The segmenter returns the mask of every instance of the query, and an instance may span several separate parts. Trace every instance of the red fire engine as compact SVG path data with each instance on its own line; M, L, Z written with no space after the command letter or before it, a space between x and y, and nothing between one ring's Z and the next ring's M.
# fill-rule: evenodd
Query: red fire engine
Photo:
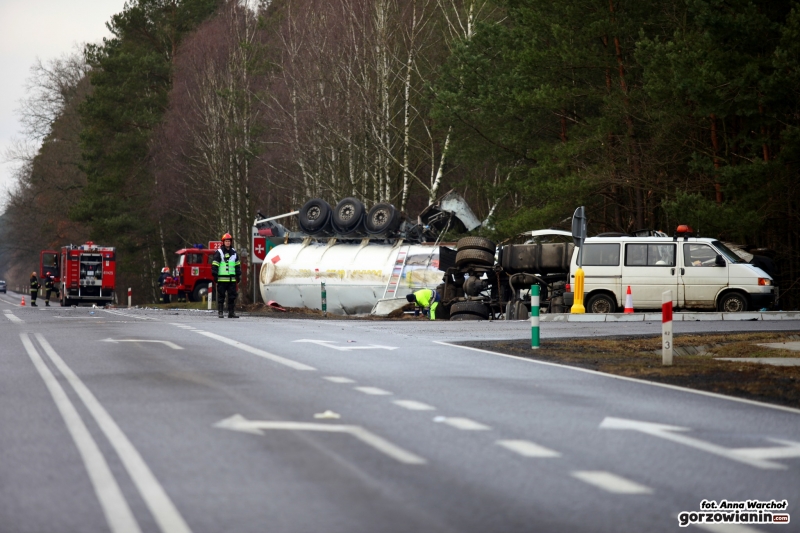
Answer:
M192 301L201 301L208 291L208 286L213 280L211 272L211 263L216 250L222 243L218 241L211 241L208 249L199 244L192 248L180 249L176 253L179 257L178 262L172 277L167 278L164 285L164 292L169 295L177 295L182 292ZM245 275L246 271L246 266L243 262L242 267L243 278L241 283L246 283Z
M116 259L115 248L97 246L91 241L81 245L71 245L62 247L60 252L49 250L42 251L40 255L40 274L43 279L48 275L53 275L55 286L60 292L60 302L62 306L78 305L82 302L101 304L113 303L116 299L115 291L116 279Z

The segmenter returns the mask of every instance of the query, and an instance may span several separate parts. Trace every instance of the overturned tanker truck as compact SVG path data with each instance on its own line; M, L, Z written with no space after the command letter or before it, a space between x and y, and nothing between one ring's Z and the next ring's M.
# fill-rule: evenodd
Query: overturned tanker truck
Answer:
M461 232L471 231L480 226L480 222L460 195L451 190L429 206L413 221L389 203L378 203L368 210L361 201L354 198L345 198L333 207L322 199L311 199L298 211L274 217L257 219L253 225L258 234L284 243L273 248L264 259L258 280L263 302L276 301L282 306L321 309L321 284L326 283L328 313L345 315L366 314L386 315L406 304L406 295L422 288L442 289L443 272L440 268L440 237L450 230ZM290 231L279 221L296 215L300 231Z

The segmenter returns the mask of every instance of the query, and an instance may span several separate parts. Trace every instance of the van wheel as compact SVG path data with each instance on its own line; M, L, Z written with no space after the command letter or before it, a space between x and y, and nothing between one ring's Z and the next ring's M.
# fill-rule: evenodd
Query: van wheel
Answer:
M616 312L616 303L608 294L597 294L590 297L586 305L586 311L590 313L612 313Z
M748 306L746 298L741 293L726 293L719 301L718 306L718 310L722 312L733 313L747 311Z

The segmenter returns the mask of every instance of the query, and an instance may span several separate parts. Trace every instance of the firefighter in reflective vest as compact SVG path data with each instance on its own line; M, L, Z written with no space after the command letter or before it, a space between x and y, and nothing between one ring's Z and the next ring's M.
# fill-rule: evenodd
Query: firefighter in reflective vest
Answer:
M429 314L430 320L435 320L435 313L440 301L440 295L433 289L422 289L406 296L408 302L414 303L423 309L423 313Z
M36 301L38 293L40 286L36 272L32 272L30 282L31 306L37 306Z
M236 251L232 246L232 237L228 232L221 237L222 245L215 253L212 260L212 276L216 284L216 288L218 312L218 317L223 318L223 313L226 293L228 304L228 318L239 318L235 313L235 301L237 297L237 290L236 285L240 282L241 276L241 267L238 255Z

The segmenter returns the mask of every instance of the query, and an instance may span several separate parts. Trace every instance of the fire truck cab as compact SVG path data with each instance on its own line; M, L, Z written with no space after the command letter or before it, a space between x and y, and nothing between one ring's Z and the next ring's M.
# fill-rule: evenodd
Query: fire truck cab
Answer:
M201 301L208 291L208 284L212 282L211 265L214 249L203 248L199 247L180 249L175 254L179 256L177 265L173 272L173 277L167 279L164 286L164 293L171 295L177 295L181 292L185 293L191 301Z
M91 241L81 245L71 245L62 247L59 255L52 257L53 251L42 252L41 259L44 263L41 267L43 274L55 265L58 269L58 273L55 277L60 294L60 302L62 306L78 305L82 302L99 304L103 305L115 302L116 298L115 290L116 280L116 257L115 248L98 246ZM44 261L51 263L48 268Z

